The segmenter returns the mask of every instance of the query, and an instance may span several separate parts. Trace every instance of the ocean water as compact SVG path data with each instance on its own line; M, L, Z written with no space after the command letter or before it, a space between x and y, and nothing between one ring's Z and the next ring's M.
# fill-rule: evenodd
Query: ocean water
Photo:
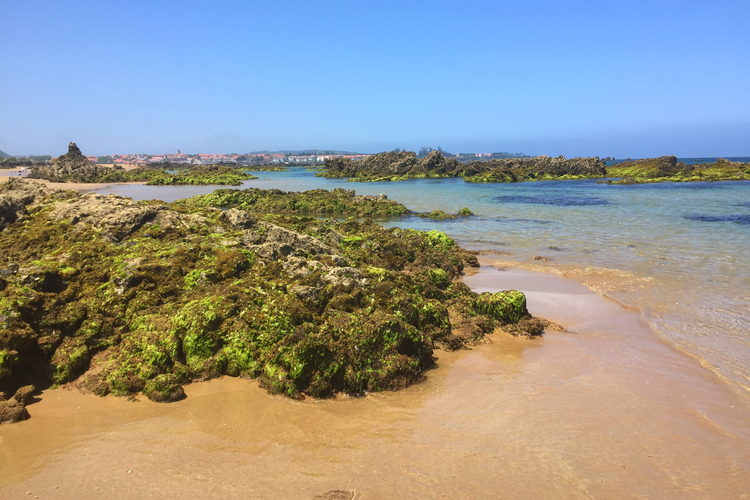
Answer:
M658 336L694 358L743 394L750 390L750 182L674 183L619 186L600 184L595 181L553 181L510 184L472 184L459 179L419 180L390 183L351 183L341 179L322 179L300 168L284 172L253 172L261 178L244 182L244 187L277 188L290 191L343 187L364 194L385 194L416 211L444 210L451 213L468 206L477 216L449 221L434 221L412 216L385 222L396 226L445 231L466 247L507 253L507 260L553 267L581 280L624 304L639 309ZM215 190L214 186L154 186L114 185L97 191L147 199L172 200Z

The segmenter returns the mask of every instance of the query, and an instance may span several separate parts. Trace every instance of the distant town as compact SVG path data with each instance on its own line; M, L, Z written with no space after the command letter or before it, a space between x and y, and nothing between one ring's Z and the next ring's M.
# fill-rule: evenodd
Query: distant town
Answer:
M160 154L116 154L100 156L86 156L91 162L100 164L131 165L137 166L163 163L196 165L209 164L264 165L274 164L293 165L322 165L326 160L334 158L360 159L371 155L360 153L331 150L271 151L263 151L240 154L234 153L183 153L178 149L176 153ZM453 154L445 152L438 148L421 148L417 155L424 156L434 149L440 150L445 156L455 158L463 162L504 158L518 158L529 157L525 154L500 152L492 153L465 153ZM16 157L0 152L0 157L7 163L15 159L33 163L42 163L52 160L52 156L46 155L32 156L28 155Z

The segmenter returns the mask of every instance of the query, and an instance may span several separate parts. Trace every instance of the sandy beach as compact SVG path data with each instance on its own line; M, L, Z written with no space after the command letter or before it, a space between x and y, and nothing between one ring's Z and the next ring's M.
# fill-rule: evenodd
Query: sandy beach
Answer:
M492 267L492 256L483 256L481 271L464 279L476 291L516 288L527 294L530 312L559 322L570 331L528 340L498 334L470 350L437 353L438 365L422 383L399 392L371 394L363 398L293 401L266 393L253 381L225 378L187 386L188 399L168 405L110 397L99 398L64 388L45 391L38 403L29 406L30 421L0 427L0 499L27 495L58 498L131 497L309 498L339 489L343 498L478 498L501 497L564 498L743 498L750 490L749 403L693 360L657 338L639 316L574 281L552 274Z
M42 183L51 188L66 190L81 191L81 192L92 191L109 187L121 185L144 185L146 182L113 183L71 183L73 182L59 183L51 182L44 179L33 179L36 181ZM15 169L0 169L0 184L8 182L11 178L15 178L19 177L19 172Z

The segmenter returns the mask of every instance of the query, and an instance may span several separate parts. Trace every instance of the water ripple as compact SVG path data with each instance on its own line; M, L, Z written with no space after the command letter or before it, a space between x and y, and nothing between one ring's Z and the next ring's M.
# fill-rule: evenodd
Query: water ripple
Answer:
M685 219L704 222L731 222L744 225L750 224L750 214L732 214L716 215L694 214L683 215Z
M571 194L566 194L544 193L541 195L504 195L492 197L494 201L505 203L537 204L542 205L569 206L587 206L608 205L609 201L600 197L590 196L583 196Z

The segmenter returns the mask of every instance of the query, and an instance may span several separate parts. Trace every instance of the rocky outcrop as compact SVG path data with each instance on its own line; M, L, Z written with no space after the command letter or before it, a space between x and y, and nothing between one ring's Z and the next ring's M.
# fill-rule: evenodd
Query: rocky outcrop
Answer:
M51 165L32 168L29 174L29 178L35 178L44 179L54 182L75 182L86 183L97 182L103 177L111 173L116 170L121 171L122 169L118 167L106 167L93 164L83 155L78 147L74 142L70 142L68 146L68 152L58 157L52 161Z
M675 156L665 156L661 157L641 159L621 162L608 167L608 176L620 180L608 180L608 183L617 184L629 184L659 182L691 182L733 180L750 180L750 163L735 162L724 159L719 159L713 163L691 164L679 162Z
M528 319L524 296L518 292L475 294L458 280L465 265L476 265L476 258L439 230L424 232L383 226L355 214L382 214L404 206L380 197L363 198L344 191L301 193L228 191L171 204L135 201L122 197L35 190L34 181L18 181L16 196L25 210L23 223L9 222L0 233L0 391L19 396L2 401L0 416L10 422L29 416L23 407L34 391L21 386L72 383L98 394L132 395L141 392L154 401L173 401L184 397L183 383L226 375L256 377L267 390L293 397L328 397L338 392L353 394L402 388L419 380L434 361L434 348L462 348L499 328ZM336 219L310 216L335 213Z
M36 200L53 192L41 183L37 182L29 182L22 179L15 178L0 187L0 231L9 224L17 221L28 215L28 211L27 206L31 205Z
M466 180L472 182L515 182L535 180L574 179L579 178L602 178L606 176L606 167L603 161L596 157L573 158L569 159L562 156L557 157L539 156L531 158L515 158L499 159L482 162L478 161L469 163L462 167L461 175Z
M5 400L0 396L0 424L7 423L13 423L27 419L30 417L28 412L25 407L28 404L33 401L33 394L36 390L34 386L28 385L18 389L13 397Z
M131 199L115 196L107 196L95 194L87 194L69 201L57 204L49 213L50 218L64 220L73 225L81 224L101 230L104 236L112 241L119 241L156 217L157 213L164 207L157 205L148 205L135 202Z
M540 156L532 158L511 158L486 161L476 161L463 164L452 158L448 158L438 151L433 151L421 159L415 153L398 151L372 155L361 160L339 159L327 160L321 175L328 177L348 177L353 180L366 181L393 181L417 178L452 177L462 177L469 182L517 182L521 181L584 178L602 178L606 176L606 168L604 162L598 158L573 158Z
M144 387L144 394L151 400L157 402L173 402L178 401L186 397L184 390L176 376L172 374L161 374L148 381Z

